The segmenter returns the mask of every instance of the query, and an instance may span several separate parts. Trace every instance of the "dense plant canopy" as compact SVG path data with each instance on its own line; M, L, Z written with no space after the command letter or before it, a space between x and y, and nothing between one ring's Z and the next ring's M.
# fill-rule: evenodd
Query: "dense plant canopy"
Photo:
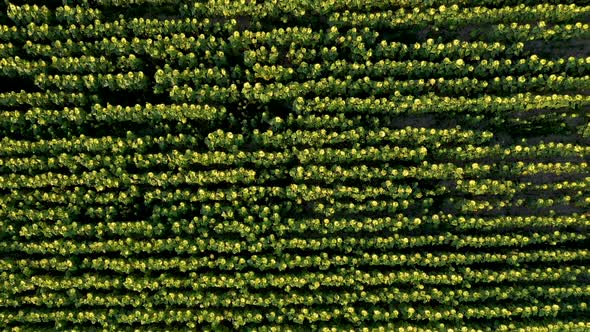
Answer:
M319 0L187 0L5 0L0 5L0 326L4 331L91 330L398 331L590 331L590 14L587 1L553 0Z

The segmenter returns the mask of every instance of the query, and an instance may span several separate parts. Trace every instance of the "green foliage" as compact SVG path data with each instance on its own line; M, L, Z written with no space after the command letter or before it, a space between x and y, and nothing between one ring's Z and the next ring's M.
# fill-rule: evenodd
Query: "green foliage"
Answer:
M590 6L568 0L527 1L461 0L190 1L150 0L10 1L0 7L0 228L0 326L7 331L75 330L308 331L488 332L495 331L589 331L588 295L590 291L590 190L589 162L590 55L567 47L569 42L584 43L589 37L588 18ZM566 56L530 47L560 40Z

